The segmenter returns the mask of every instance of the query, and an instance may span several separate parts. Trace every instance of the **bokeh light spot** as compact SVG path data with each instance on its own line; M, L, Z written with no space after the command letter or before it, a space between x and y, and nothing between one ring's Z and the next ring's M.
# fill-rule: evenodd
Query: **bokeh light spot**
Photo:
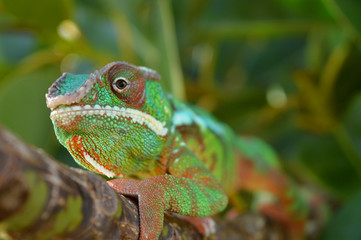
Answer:
M59 35L60 36L64 39L69 41L73 41L79 38L81 35L80 31L77 25L73 21L69 20L63 20L59 25L57 31Z

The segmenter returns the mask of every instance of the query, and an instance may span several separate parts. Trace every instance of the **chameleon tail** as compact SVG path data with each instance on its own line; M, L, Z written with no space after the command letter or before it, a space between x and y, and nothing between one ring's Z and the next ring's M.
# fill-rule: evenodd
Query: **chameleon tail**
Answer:
M240 162L238 175L240 176L237 185L237 189L247 192L252 193L253 201L250 207L261 212L284 225L293 232L300 232L304 231L305 223L310 211L310 204L295 185L283 174L277 157L274 151L264 142L256 138L244 138L238 138L237 145L241 152L238 153L241 160Z

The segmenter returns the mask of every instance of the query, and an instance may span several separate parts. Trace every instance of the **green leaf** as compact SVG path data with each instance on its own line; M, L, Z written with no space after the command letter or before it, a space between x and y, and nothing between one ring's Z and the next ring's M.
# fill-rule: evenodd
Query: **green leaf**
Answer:
M348 149L344 149L340 144L340 140L337 134L334 135L329 134L325 135L315 135L306 137L300 142L302 150L300 156L303 163L314 173L314 177L318 179L325 187L337 197L344 199L348 198L358 190L361 185L361 181L354 167L349 160L349 156Z
M329 3L332 4L334 3L338 8L338 10L342 13L341 17L346 19L341 19L341 21L344 20L348 21L355 30L360 34L361 34L361 13L360 15L361 7L361 1L357 0L333 0L335 1L330 0Z
M60 74L57 68L52 67L48 67L26 75L17 75L9 77L1 86L0 91L0 123L8 128L20 136L25 141L48 150L56 144L57 145L54 135L51 122L49 118L50 110L46 108L45 97L48 88L51 84Z
M33 1L23 0L18 0L14 1L10 0L3 0L2 2L4 10L8 13L15 17L16 21L27 26L34 26L38 28L44 29L54 30L62 20L70 18L70 10L69 1L63 0L50 0L52 1L44 0Z
M361 115L361 94L359 91L359 94L355 97L347 110L345 119L345 123L347 128L352 136L357 140L361 141L361 121L360 123ZM360 155L361 157L361 153L360 151Z
M361 230L360 226L361 220L361 190L359 190L353 197L349 199L346 203L336 214L331 220L328 224L323 234L322 239L325 240L329 240L352 239L361 239Z
M359 91L359 94L355 97L354 98L348 109L346 113L347 113L344 121L346 130L349 135L352 142L352 144L348 144L353 150L353 155L358 158L358 159L361 163L361 121L360 123L361 115L361 94Z
M353 99L361 90L361 81L358 80L361 78L361 73L359 70L359 63L361 60L361 51L356 46L352 45L350 48L348 55L345 60L338 74L337 79L333 87L334 89L332 99L332 103L330 107L332 108L336 116L343 116L346 110L345 106L349 106Z
M25 34L21 32L6 32L1 34L0 43L0 64L4 64L9 65L17 63L25 57L30 54L35 50L36 40L35 36L31 34Z

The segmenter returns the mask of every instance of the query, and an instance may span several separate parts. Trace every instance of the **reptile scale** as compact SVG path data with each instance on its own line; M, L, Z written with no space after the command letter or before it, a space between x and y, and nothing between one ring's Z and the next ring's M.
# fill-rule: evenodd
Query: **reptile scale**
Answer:
M139 201L140 227L140 239L157 239L163 228L164 210L188 216L207 217L220 212L226 207L229 199L239 199L239 191L246 192L253 196L252 209L263 213L293 229L297 229L302 232L308 215L309 203L298 194L295 187L283 174L274 151L262 141L256 138L237 136L230 128L199 108L187 104L164 92L161 86L159 74L149 68L136 66L126 62L113 62L90 74L74 75L65 73L51 85L46 95L47 105L51 110L51 117L58 140L66 147L77 163L91 171L113 178L107 183L120 194L137 197Z

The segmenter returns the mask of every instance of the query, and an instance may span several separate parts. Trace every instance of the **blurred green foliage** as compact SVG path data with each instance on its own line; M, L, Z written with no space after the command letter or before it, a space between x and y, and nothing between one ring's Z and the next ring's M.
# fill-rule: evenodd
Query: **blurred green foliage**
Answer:
M70 156L58 143L53 132L44 96L51 83L60 76L61 72L87 73L112 61L122 60L153 68L162 75L164 87L175 95L199 105L215 114L218 118L232 126L240 134L258 135L273 145L279 152L286 170L299 181L314 184L341 203L341 210L332 217L323 239L359 239L361 235L360 225L361 153L361 1L355 0L207 0L185 0L181 1L147 0L118 1L114 0L16 0L0 0L0 122L29 142L44 149L61 161L74 165Z

